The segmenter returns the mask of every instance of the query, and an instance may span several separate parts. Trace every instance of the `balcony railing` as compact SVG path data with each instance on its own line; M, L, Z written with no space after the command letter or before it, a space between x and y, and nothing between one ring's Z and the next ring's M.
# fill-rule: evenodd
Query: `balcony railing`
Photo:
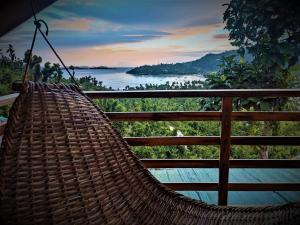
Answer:
M300 191L300 183L229 183L229 168L300 168L300 160L268 160L230 159L230 153L231 145L300 145L300 136L231 136L231 131L232 121L300 121L300 112L284 112L280 111L262 112L237 112L233 111L233 98L237 97L241 98L256 97L300 97L300 89L268 89L234 90L182 90L128 91L89 91L85 92L91 99L104 98L165 98L210 97L220 97L222 101L221 111L197 112L106 112L107 116L113 121L221 121L220 136L207 136L161 137L125 137L130 146L151 146L194 145L220 145L219 159L214 160L204 159L195 160L181 159L141 159L146 168L219 168L219 179L218 183L164 183L169 187L175 190L185 191L192 190L201 190L218 191L218 199L219 205L226 205L228 198L228 191ZM18 94L11 95L0 97L0 106L11 104ZM0 128L0 135L2 135L4 124Z

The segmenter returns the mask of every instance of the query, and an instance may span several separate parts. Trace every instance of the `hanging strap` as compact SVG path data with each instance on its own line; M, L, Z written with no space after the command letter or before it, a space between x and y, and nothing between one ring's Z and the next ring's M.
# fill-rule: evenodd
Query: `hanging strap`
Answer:
M71 73L64 63L63 61L50 42L47 37L49 32L47 31L49 31L47 23L43 20L39 19L38 21L36 15L36 14L34 9L32 0L31 1L31 7L34 19L35 30L34 33L32 41L31 46L29 53L29 56L26 63L25 71L23 75L23 80L22 78L23 84L28 78L28 76L29 66L31 62L33 48L34 48L35 41L36 39L37 32L38 30L48 45L65 69L69 75L71 79L78 88L79 86L79 85L74 76L74 74L71 74ZM41 29L41 23L43 23L44 24L46 28L46 32L44 33Z

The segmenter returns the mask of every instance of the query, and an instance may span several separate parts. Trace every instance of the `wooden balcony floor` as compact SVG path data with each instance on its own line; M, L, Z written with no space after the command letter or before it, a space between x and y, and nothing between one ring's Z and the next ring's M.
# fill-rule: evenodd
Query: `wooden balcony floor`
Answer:
M283 183L300 183L300 169L230 169L229 182L262 183L282 182ZM284 204L290 202L300 201L300 191L230 191L229 194L228 205L271 205ZM166 183L171 182L169 183L200 182L218 182L218 169L202 168L176 168L174 169L149 169L152 174L160 181ZM217 204L218 200L218 195L217 191L177 191L180 193L192 198L200 200L208 203Z

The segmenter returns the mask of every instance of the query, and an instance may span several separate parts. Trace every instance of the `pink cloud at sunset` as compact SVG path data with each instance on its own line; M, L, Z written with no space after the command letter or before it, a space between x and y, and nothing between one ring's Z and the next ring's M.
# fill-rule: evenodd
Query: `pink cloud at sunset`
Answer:
M74 19L62 20L54 20L50 22L51 27L55 27L57 29L63 29L79 31L88 31L91 27L91 22L94 22L91 20L86 18L82 18L76 19L78 18L72 18Z
M97 49L93 48L75 49L67 50L62 53L62 56L67 59L68 64L84 65L93 66L99 65L116 66L135 66L149 64L165 63L176 62L188 61L194 58L193 57L185 56L181 56L175 51L173 47L162 49L150 49L138 50L128 49L120 47L102 47Z

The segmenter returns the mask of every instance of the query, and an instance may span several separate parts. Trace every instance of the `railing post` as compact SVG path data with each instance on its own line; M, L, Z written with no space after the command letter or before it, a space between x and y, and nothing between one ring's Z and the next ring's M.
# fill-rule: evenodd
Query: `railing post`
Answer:
M228 195L228 188L229 168L229 164L231 143L231 127L232 103L232 98L230 97L223 97L222 100L222 104L221 127L221 140L220 147L219 170L219 183L218 200L218 204L221 205L227 205Z

